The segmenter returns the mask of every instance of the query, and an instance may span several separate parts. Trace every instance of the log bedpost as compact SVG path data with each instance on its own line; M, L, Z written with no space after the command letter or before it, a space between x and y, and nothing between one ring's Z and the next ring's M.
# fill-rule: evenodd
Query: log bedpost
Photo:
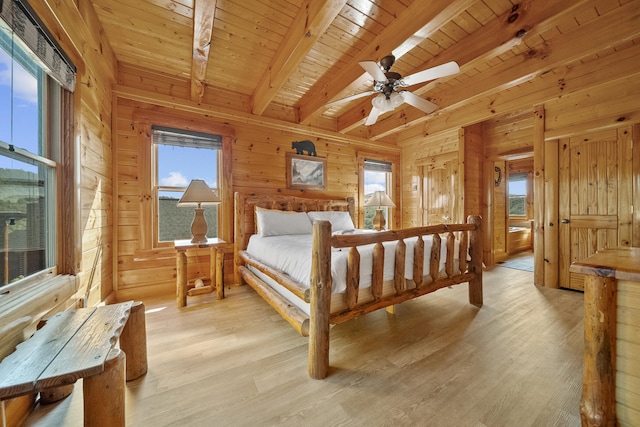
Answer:
M469 302L477 307L481 307L483 304L483 292L482 283L483 263L482 259L483 249L482 222L480 216L469 216L467 222L475 225L474 230L470 231L469 243L471 255L471 259L469 267L469 271L475 275L469 282Z
M330 310L332 283L331 270L331 222L324 220L316 220L313 225L312 268L310 282L310 298L311 302L310 313L309 346L309 352L308 375L314 379L324 379L328 375L329 365L329 354Z

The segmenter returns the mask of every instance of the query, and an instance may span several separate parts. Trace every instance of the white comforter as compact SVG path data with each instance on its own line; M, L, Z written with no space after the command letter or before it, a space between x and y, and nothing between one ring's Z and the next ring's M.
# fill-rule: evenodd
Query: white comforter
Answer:
M286 273L300 283L308 287L310 283L310 275L312 260L312 235L287 235L263 237L258 235L252 235L247 248L248 253L267 264ZM332 248L332 293L344 293L346 288L346 275L348 255L348 249L340 249ZM360 254L360 289L370 287L372 275L372 255L374 245L358 246ZM383 276L385 281L392 280L394 276L395 250L396 242L385 242L384 271ZM412 279L413 269L413 248L417 238L405 239L406 248L405 265L405 275L406 279ZM432 242L431 236L424 236L424 275L430 275L430 257ZM446 245L443 240L441 247L440 266L440 272L443 272L446 259ZM457 250L454 264L457 270Z

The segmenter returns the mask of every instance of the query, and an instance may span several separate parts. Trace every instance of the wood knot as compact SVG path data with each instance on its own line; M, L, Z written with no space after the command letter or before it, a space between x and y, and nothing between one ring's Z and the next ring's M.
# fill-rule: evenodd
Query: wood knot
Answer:
M512 13L508 18L508 23L512 23L516 21L518 19L519 15L518 13Z

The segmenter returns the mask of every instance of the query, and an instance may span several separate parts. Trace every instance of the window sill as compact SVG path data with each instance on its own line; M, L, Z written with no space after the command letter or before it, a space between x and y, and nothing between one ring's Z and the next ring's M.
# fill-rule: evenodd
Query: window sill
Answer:
M55 268L23 279L15 283L0 288L0 334L3 338L0 347L0 359L14 351L16 345L28 338L34 331L41 318L58 306L65 308L68 301L78 289L78 281L76 276L56 274Z

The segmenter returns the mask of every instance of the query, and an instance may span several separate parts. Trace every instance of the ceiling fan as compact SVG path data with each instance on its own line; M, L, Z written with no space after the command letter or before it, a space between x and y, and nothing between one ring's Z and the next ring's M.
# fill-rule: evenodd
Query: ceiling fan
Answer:
M359 63L362 67L374 80L373 90L352 95L332 102L328 104L350 101L376 93L379 93L372 101L373 107L364 124L368 126L373 125L381 114L391 111L403 103L406 103L427 113L435 111L438 107L429 101L401 88L406 87L454 74L459 72L459 65L455 62L450 62L403 77L398 73L390 71L395 61L395 57L391 54L382 58L379 64L374 61L360 61Z

